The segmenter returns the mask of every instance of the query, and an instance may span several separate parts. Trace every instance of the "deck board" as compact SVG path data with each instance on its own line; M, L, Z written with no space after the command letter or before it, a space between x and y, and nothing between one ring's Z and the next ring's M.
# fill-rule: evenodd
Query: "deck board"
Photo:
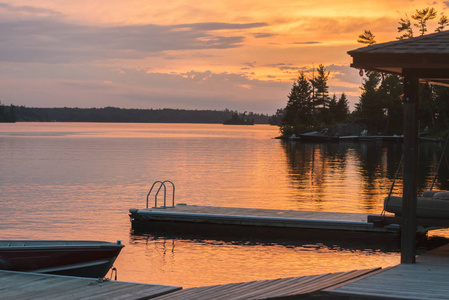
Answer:
M382 272L376 274L341 286L325 289L328 294L336 296L369 297L383 299L449 299L449 286L447 283L449 276L449 244L428 252L417 257L417 262L414 264L403 264L387 269Z
M201 206L193 205L176 205L175 207L159 208L149 208L148 211L187 213L203 214L224 215L249 216L270 217L304 219L327 220L344 221L363 222L367 221L368 214L360 213L327 212L305 211L286 210L266 209L249 208L227 207Z
M262 299L279 298L297 296L303 296L311 294L334 285L362 276L369 274L379 269L362 270L307 276L286 278L270 280L264 280L241 283L234 283L221 285L191 288L175 292L155 298L158 300L186 300L193 299L191 300L213 299L217 300Z
M0 291L1 299L9 300L24 299L37 299L35 300L46 299L62 300L69 299L146 299L182 289L180 287L172 286L146 284L116 281L108 281L100 282L96 279L41 274L9 271L0 271Z

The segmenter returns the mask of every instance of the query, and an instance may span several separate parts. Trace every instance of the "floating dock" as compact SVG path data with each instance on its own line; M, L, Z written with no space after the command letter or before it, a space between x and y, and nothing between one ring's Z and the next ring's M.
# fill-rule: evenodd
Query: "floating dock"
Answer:
M322 237L352 239L360 240L360 238L369 239L374 235L378 238L397 239L400 234L400 227L396 224L379 225L368 221L368 214L353 213L321 212L263 209L182 205L178 204L174 207L139 209L133 208L129 210L133 230L140 232L144 231L148 232L161 230L166 233L172 231L186 233L218 233L238 235L285 238L289 237L296 238Z

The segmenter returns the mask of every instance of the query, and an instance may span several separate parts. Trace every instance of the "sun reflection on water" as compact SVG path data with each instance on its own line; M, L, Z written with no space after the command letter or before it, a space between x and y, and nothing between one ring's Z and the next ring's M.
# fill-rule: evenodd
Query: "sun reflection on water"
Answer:
M186 287L282 277L298 276L395 265L400 261L396 247L385 247L376 240L373 245L346 245L340 241L332 243L324 241L263 241L227 239L144 234L139 235L130 231L128 208L143 208L150 185L157 180L172 180L176 186L176 201L196 205L364 213L381 213L384 199L391 187L401 156L401 144L387 143L341 143L319 144L288 142L272 139L279 134L276 126L229 126L205 124L114 124L80 123L18 123L0 125L0 200L0 236L4 239L91 239L112 241L121 240L126 245L116 263L120 280L175 285ZM428 189L434 176L442 149L440 144L420 144L418 192ZM448 167L443 164L438 173L435 189L448 189ZM401 195L402 175L400 171L392 194ZM438 231L433 234L449 238L447 231Z

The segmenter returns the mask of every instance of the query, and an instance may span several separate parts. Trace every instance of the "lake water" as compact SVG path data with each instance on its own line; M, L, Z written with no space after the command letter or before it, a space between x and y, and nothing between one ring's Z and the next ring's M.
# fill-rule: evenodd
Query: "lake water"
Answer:
M147 193L153 182L159 180L170 180L176 184L176 202L198 205L364 213L381 213L384 198L388 193L401 157L401 145L396 143L349 143L319 144L288 142L272 139L279 134L277 127L265 125L247 126L233 126L198 124L41 123L0 124L0 239L83 239L112 241L121 240L125 247L116 262L119 280L172 285L187 287L345 271L356 269L391 266L399 263L400 256L396 249L339 243L300 241L246 241L205 237L168 236L151 234L133 234L127 209L145 207ZM420 144L419 191L428 189L437 168L443 145L436 143ZM449 189L447 161L443 161L434 189ZM393 194L401 195L402 176L400 171ZM436 235L447 236L446 231L439 231Z

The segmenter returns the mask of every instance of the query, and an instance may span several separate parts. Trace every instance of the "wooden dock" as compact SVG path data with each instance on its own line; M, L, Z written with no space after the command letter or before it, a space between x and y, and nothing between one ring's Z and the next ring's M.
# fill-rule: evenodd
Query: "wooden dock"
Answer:
M216 300L265 299L283 299L281 298L295 299L313 295L324 289L352 280L365 277L375 273L380 269L370 269L368 270L361 270L308 276L256 281L203 287L191 288L175 292L156 298L158 300L207 300L212 299Z
M116 281L107 281L95 279L54 275L7 271L0 271L0 298L3 300L43 300L52 299L52 300L85 299L149 299L179 290L182 287L160 285L146 284Z
M347 300L364 299L449 299L449 286L447 282L449 275L449 244L418 256L416 264L404 264L384 269L377 268L326 274L266 280L182 289L175 286L158 285L113 281L108 281L86 278L30 273L6 271L0 271L0 298L5 300L26 299L153 299L161 300L216 299L236 300L241 299L343 299Z
M298 277L270 280L265 280L231 284L192 288L178 291L155 298L159 300L220 299L226 300L251 299L337 299L343 300L376 299L449 299L449 286L447 282L449 275L449 244L418 256L416 264L404 264L384 269L372 269Z
M182 205L178 204L174 207L141 209L130 209L130 216L132 223L132 228L136 231L145 231L160 230L167 232L174 230L196 233L201 233L205 232L253 235L302 238L315 237L326 237L352 239L371 239L374 235L378 238L397 239L399 235L399 225L393 224L382 226L375 226L373 222L368 222L368 214L302 211L263 209Z
M416 264L403 264L393 267L387 269L374 275L338 286L326 289L325 293L329 295L331 299L409 299L449 299L449 285L447 284L449 276L449 244L418 256Z

